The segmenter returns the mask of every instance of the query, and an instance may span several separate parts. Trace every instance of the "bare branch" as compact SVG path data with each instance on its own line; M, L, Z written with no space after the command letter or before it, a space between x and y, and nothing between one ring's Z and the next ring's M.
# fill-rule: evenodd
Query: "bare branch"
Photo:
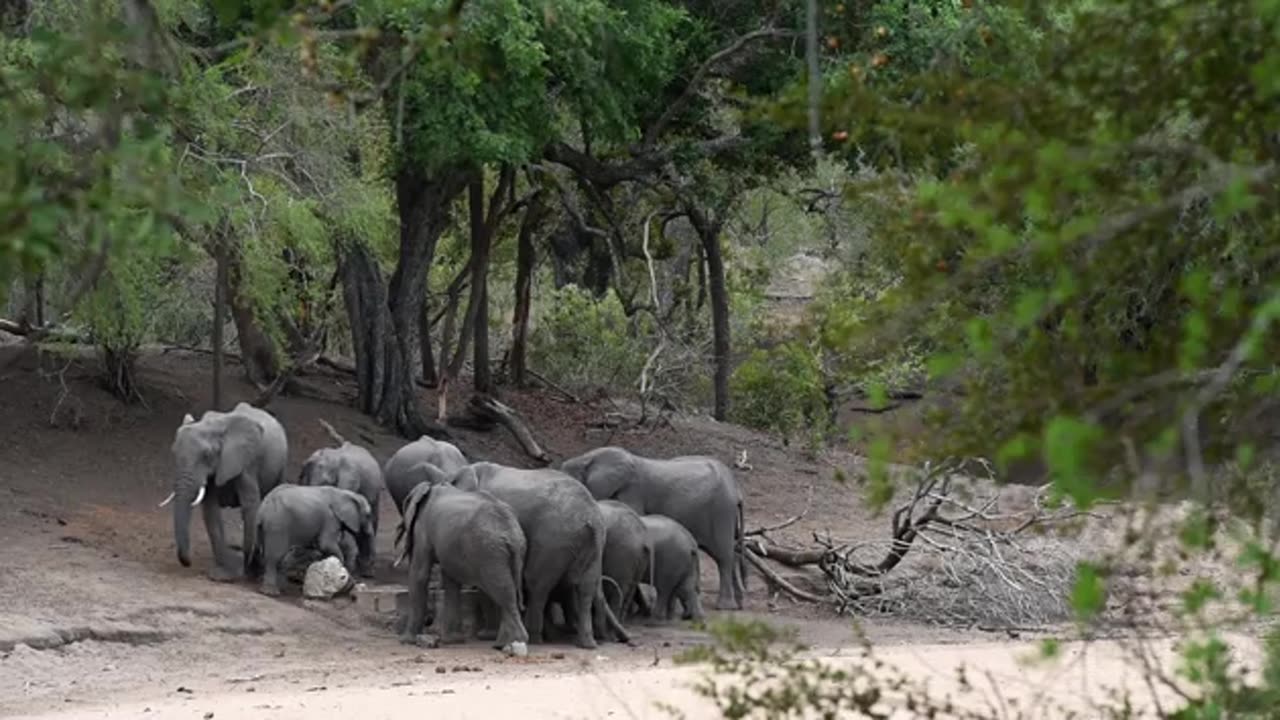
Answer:
M793 37L795 32L770 28L763 28L738 37L723 48L713 54L698 67L681 93L667 108L646 132L643 141L644 147L652 147L673 121L686 107L700 88L711 70L726 60L748 48L757 41L764 39Z

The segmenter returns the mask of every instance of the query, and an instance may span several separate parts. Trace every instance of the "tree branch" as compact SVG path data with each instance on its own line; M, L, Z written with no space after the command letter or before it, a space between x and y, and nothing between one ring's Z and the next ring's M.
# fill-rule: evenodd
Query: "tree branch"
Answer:
M668 127L690 102L712 69L720 63L744 50L756 41L763 39L793 37L795 32L771 28L762 28L739 37L712 55L699 66L681 93L667 108L646 132L641 147L652 148Z

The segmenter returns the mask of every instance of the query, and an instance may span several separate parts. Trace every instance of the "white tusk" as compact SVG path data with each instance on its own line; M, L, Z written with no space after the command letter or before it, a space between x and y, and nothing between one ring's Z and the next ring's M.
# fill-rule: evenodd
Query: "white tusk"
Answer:
M171 492L166 499L161 502L158 507L164 507L170 503L175 497L175 493Z
M205 495L206 487L201 485L197 496L190 506L194 507L199 505L203 499Z

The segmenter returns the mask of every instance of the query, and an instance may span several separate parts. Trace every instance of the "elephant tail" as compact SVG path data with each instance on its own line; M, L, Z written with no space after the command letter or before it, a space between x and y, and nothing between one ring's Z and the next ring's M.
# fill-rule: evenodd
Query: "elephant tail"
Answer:
M612 583L612 579L601 576L601 582L597 585L595 601L601 608L604 616L607 627L612 631L619 642L624 643L630 643L630 636L613 611L607 600L603 590L604 586L604 581L607 580ZM616 582L613 586L617 587Z
M736 561L738 581L741 592L745 595L747 587L748 562L745 555L747 551L744 540L745 525L743 505L740 500L737 505L737 516L735 530Z
M318 418L317 421L333 441L336 445L340 446L346 443L346 439L340 434L336 430L332 425L323 419Z

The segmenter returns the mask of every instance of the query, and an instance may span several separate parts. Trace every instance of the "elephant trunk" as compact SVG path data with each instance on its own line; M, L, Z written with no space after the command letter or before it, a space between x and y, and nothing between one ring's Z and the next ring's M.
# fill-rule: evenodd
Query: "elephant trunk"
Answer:
M181 475L176 486L173 504L174 534L178 561L185 567L190 567L190 521L193 510L193 502L197 493L197 489L190 475Z

